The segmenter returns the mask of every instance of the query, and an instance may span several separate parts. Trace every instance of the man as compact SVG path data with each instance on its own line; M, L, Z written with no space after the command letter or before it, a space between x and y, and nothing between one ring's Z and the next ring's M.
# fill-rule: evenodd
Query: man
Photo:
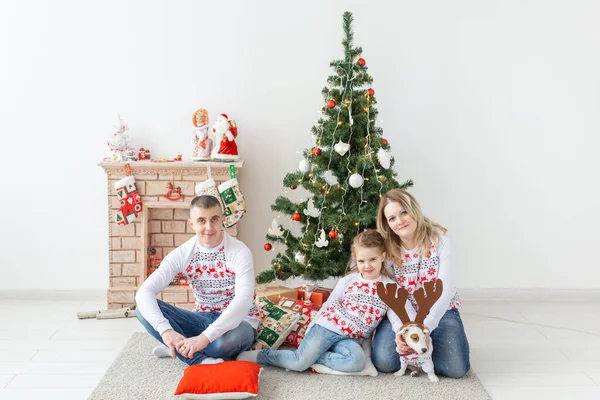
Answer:
M146 279L138 291L136 297L138 319L150 334L162 343L152 351L158 357L177 357L188 365L215 363L222 362L224 358L233 357L252 346L259 320L259 314L254 302L254 275L252 254L245 244L224 232L222 225L223 216L219 200L213 196L201 195L191 201L189 224L196 235L168 254L163 260L159 268ZM196 305L194 311L185 310L156 299L157 294L166 288L179 272L187 277L194 294Z

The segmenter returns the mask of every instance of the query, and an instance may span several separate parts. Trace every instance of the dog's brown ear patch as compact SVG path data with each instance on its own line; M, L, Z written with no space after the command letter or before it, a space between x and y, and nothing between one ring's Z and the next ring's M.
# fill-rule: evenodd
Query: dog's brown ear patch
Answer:
M410 337L414 342L418 342L419 338L420 337L416 334L412 334Z

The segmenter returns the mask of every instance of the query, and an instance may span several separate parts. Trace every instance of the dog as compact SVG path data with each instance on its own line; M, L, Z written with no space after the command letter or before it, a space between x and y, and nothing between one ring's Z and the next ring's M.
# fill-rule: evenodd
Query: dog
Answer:
M434 366L432 358L433 348L428 328L421 324L410 323L404 325L397 334L401 341L407 345L412 350L406 353L401 353L397 347L396 350L399 354L400 358L401 366L400 370L393 374L396 376L403 376L409 366L411 368L411 377L416 377L421 369L427 374L431 382L438 382L439 380L434 371Z
M377 289L378 296L390 307L403 323L396 336L412 350L403 354L396 348L400 356L401 368L393 375L402 377L410 365L412 377L417 376L420 369L426 372L431 382L438 382L439 378L435 375L432 357L433 347L429 330L423 323L431 308L440 297L443 290L443 282L439 279L435 282L426 282L412 294L419 308L413 321L410 319L405 307L409 293L403 288L394 283L378 284Z

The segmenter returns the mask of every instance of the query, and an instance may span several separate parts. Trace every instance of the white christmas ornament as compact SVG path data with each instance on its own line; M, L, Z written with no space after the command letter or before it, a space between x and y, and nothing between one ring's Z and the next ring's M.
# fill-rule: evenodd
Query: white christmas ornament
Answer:
M354 188L359 188L363 185L364 181L363 177L360 174L356 173L354 174L352 174L349 178L349 184Z
M347 143L341 142L341 141L334 145L334 151L340 155L340 156L344 156L349 150L350 149L350 145Z
M283 231L281 227L277 222L277 219L273 219L272 223L271 228L268 229L268 233L273 236L281 237L283 235Z
M321 229L320 232L319 240L315 242L315 245L320 248L329 246L328 245L328 241L326 239L326 235L324 229Z
M321 176L327 183L328 184L331 186L338 184L339 184L338 178L335 175L332 170L326 170Z
M377 158L381 166L385 169L389 169L389 168L391 164L391 154L387 151L382 148L380 148L377 154Z
M311 169L311 165L309 161L305 159L304 159L299 162L299 166L298 167L300 171L304 173L308 173Z
M304 209L304 214L311 217L318 218L321 213L314 205L313 201L314 200L310 199L307 204L307 209Z
M295 261L301 264L305 264L305 257L302 253L298 252L296 252L294 257Z

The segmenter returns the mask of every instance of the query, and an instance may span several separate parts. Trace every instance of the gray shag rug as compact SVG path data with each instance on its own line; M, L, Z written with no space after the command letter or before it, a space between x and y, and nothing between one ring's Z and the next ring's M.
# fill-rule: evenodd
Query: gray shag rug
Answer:
M377 377L365 376L338 376L318 374L307 371L300 373L288 371L276 367L266 366L261 374L257 399L291 400L296 399L309 400L322 399L436 399L476 400L491 399L472 370L463 378L458 380L441 377L439 383L431 383L424 372L414 379L408 375L401 377L380 373ZM169 358L158 359L150 353L157 342L146 333L134 333L91 395L90 400L174 399L173 395L186 365L180 361Z

